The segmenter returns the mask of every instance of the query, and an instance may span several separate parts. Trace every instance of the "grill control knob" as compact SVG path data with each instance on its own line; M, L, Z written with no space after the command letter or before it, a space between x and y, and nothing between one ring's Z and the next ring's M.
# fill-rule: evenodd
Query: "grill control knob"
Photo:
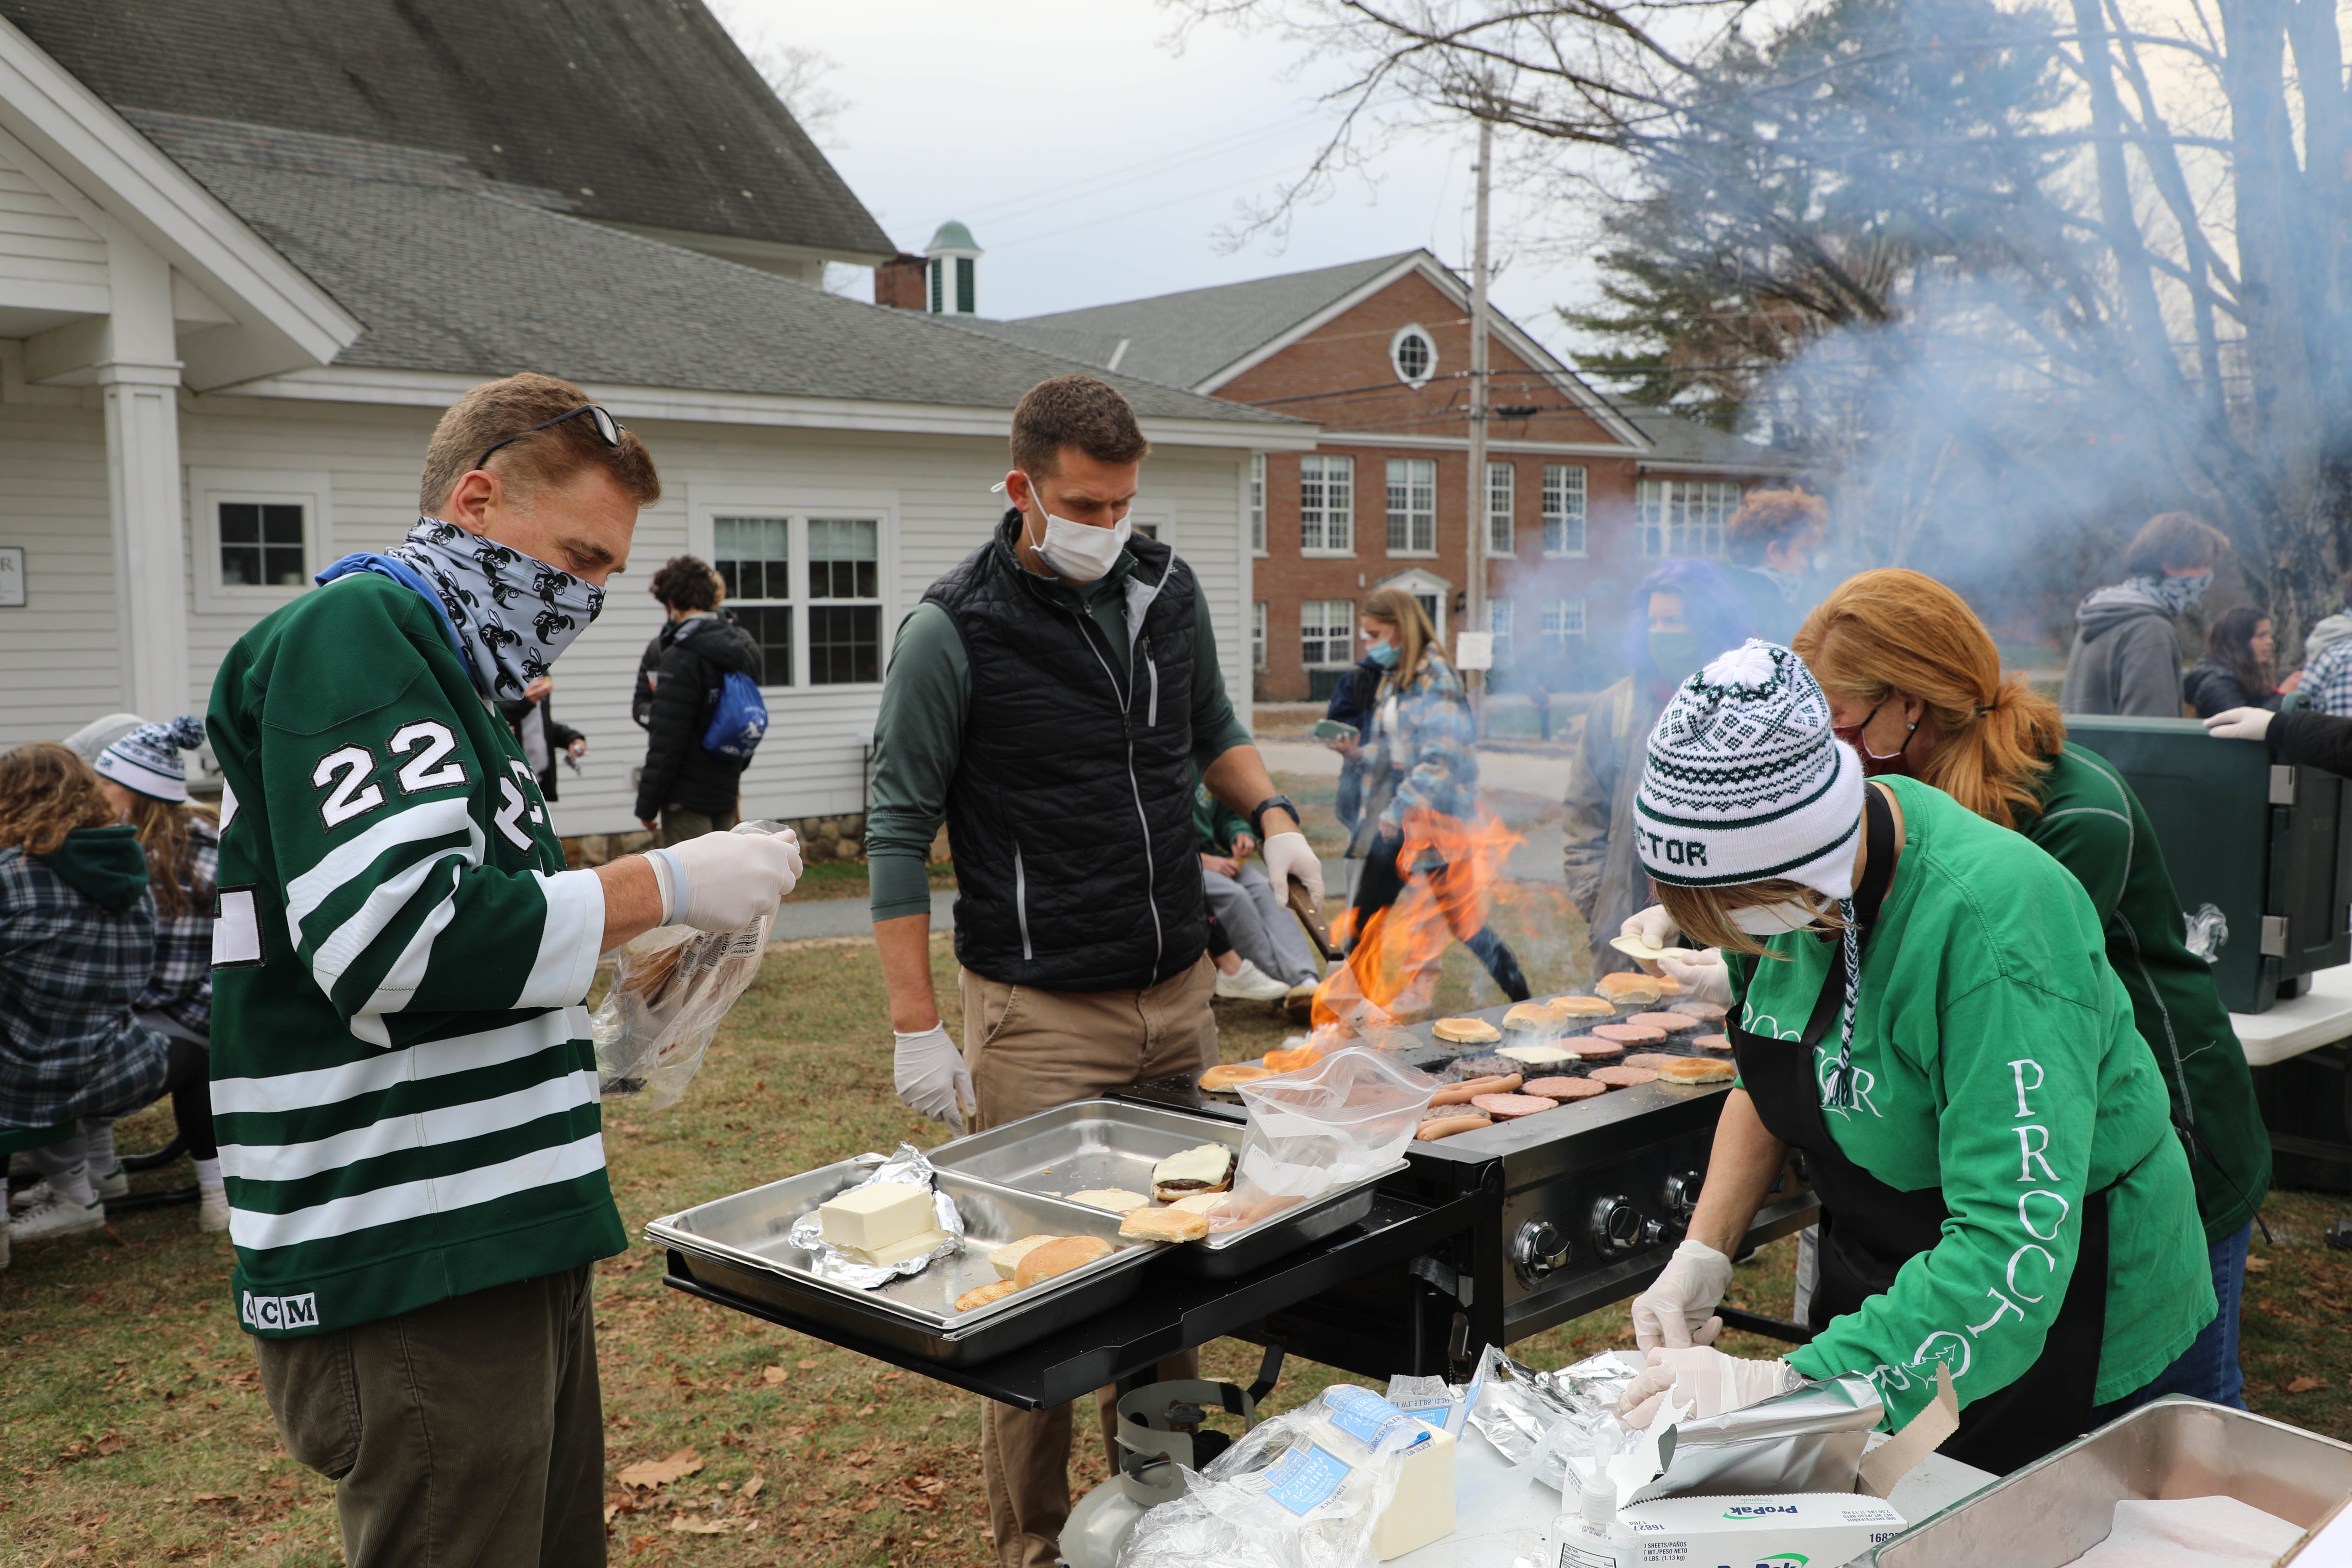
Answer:
M1695 1171L1685 1171L1667 1175L1663 1186L1662 1196L1663 1206L1675 1219L1686 1225L1696 1208L1704 1183L1703 1174Z
M1644 1218L1625 1195L1614 1194L1594 1200L1587 1230L1595 1249L1602 1258L1614 1258L1657 1243L1664 1235L1664 1227L1659 1221Z
M1571 1247L1566 1235L1549 1220L1535 1219L1522 1224L1516 1235L1511 1247L1515 1269L1523 1283L1530 1285L1568 1264Z

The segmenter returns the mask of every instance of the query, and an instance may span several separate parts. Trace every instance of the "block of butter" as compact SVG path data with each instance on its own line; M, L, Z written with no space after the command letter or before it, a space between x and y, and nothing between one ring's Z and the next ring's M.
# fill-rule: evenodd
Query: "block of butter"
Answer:
M827 1244L877 1256L894 1245L934 1228L937 1217L929 1188L903 1183L874 1183L842 1193L819 1205L820 1231Z
M929 1228L877 1249L845 1248L846 1254L856 1260L874 1267L889 1268L928 1253L950 1239L948 1232L936 1228Z
M1451 1534L1455 1531L1455 1440L1454 1435L1442 1429L1431 1429L1428 1439L1410 1450L1402 1459L1395 1494L1375 1525L1371 1542L1375 1557L1383 1563Z

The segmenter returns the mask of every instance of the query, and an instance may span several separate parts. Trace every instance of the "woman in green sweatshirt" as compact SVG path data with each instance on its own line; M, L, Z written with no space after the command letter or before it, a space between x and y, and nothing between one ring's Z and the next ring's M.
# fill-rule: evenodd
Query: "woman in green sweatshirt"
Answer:
M1677 1384L1708 1414L1810 1378L1868 1375L1898 1426L1932 1398L1939 1363L1951 1371L1963 1420L1946 1451L1971 1464L2008 1472L2092 1427L2104 1411L2163 1375L2216 1312L2193 1189L2162 1084L2106 953L2102 924L2081 884L2046 853L1922 784L1900 777L1864 785L1856 753L1833 735L1828 699L1794 653L1753 640L1685 683L1654 729L1634 813L1642 858L1675 924L1690 939L1735 953L1733 1039L1741 1076L1723 1111L1690 1238L1722 1254L1732 1251L1791 1145L1803 1150L1823 1213L1814 1340L1780 1363L1738 1362L1706 1348L1656 1350L1642 1392Z
M2005 681L1991 636L1955 592L1917 572L1886 568L1853 576L1813 610L1793 645L1826 690L1837 732L1858 751L1865 775L1905 774L1935 785L1987 820L2018 830L2061 862L2083 886L2102 922L2108 959L2132 1000L2134 1019L2167 1090L2171 1121L2191 1168L2219 1310L2189 1354L2144 1395L2179 1392L2243 1409L2237 1342L2240 1303L2252 1221L2270 1178L2271 1152L2247 1064L2207 964L2186 947L2182 904L2141 804L2114 767L2095 753L2067 743L2056 705L2032 694L2021 677Z

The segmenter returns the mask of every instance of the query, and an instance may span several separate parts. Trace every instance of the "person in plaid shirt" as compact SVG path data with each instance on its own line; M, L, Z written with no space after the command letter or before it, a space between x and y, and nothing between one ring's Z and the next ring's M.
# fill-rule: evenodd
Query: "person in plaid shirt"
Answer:
M62 745L37 742L0 756L0 1132L30 1131L130 1111L170 1091L182 1134L193 1150L211 1149L207 1058L202 1048L150 1032L132 1016L131 1005L152 975L154 959L154 904L147 885L147 864L133 829L117 823L118 813L89 765ZM10 1246L100 1229L106 1219L78 1134L33 1155L47 1189L40 1200L10 1218Z

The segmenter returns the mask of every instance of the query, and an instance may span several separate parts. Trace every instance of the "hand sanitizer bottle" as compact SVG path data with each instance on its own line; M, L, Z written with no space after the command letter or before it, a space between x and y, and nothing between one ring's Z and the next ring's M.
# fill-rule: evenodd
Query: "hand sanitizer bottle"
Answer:
M1618 1518L1615 1486L1606 1474L1611 1454L1605 1433L1595 1433L1592 1459L1594 1480L1584 1487L1575 1507L1564 1507L1546 1533L1541 1568L1637 1568L1640 1550Z

